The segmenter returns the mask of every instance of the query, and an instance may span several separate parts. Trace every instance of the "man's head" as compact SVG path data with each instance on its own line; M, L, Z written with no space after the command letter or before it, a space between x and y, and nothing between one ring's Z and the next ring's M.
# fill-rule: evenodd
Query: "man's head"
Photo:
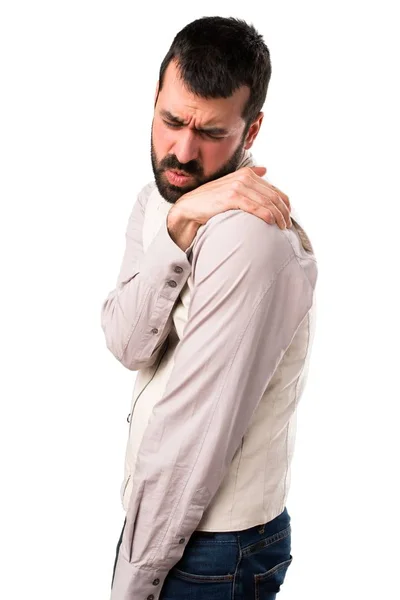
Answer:
M151 140L151 158L155 179L160 193L169 203L174 203L185 193L205 183L216 179L234 171L240 163L244 150L250 148L259 131L263 117L261 110L264 103L271 74L269 51L262 38L253 27L238 19L217 17L204 17L189 24L177 34L161 65L156 91ZM176 180L170 170L181 171L190 177Z

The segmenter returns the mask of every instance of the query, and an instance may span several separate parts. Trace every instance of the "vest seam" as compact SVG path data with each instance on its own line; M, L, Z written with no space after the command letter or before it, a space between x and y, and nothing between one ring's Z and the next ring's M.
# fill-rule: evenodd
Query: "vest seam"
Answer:
M298 401L298 391L299 383L305 367L307 357L310 347L310 340L311 336L310 325L310 312L308 312L307 315L308 330L307 347L303 364L301 371L298 376L295 388L295 395L294 393L295 405L294 410L292 414L292 419L297 409ZM289 468L288 449L286 445L286 462L287 466L285 475L284 488L284 498L287 492L287 479ZM288 444L289 430L289 423L287 429L287 442Z
M239 472L242 459L244 440L245 434L244 434L241 440L240 449L240 456L238 462L235 478L235 482L231 500L231 506L229 520L229 526L231 526L233 509L234 507L234 500L236 492L237 482Z
M262 508L264 514L266 510L265 505L265 501L266 493L265 495L266 475L266 467L268 463L268 454L270 450L271 444L272 432L272 428L270 431L270 436L268 441L268 445L264 456L266 456L266 460L264 464L263 475L263 487ZM276 397L276 393L273 398L273 401L272 412L275 416ZM264 392L265 393L266 389Z

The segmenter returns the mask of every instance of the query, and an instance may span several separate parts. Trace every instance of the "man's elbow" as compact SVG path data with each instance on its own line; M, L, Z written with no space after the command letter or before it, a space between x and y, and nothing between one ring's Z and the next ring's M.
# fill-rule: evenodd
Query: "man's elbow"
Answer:
M126 368L131 371L137 371L144 368L154 366L159 352L155 351L149 356L137 356L133 349L133 339L126 345L122 331L117 325L111 314L102 311L101 320L101 324L104 335L107 348L120 363Z

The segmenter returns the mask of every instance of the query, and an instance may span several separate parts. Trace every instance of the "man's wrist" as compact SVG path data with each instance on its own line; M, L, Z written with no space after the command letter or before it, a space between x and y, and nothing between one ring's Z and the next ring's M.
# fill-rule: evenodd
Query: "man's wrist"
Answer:
M199 227L199 224L187 218L178 207L173 206L169 211L167 217L167 230L172 240L184 251L190 246L196 234Z

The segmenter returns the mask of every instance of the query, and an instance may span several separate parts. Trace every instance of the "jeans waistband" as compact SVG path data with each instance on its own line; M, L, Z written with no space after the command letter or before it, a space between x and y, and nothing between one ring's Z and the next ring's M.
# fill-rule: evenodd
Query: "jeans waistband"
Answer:
M290 516L286 507L282 512L269 522L257 525L247 529L229 532L217 532L195 531L192 536L195 541L200 543L203 541L208 542L212 541L218 543L226 543L239 544L243 548L280 532L290 526Z

